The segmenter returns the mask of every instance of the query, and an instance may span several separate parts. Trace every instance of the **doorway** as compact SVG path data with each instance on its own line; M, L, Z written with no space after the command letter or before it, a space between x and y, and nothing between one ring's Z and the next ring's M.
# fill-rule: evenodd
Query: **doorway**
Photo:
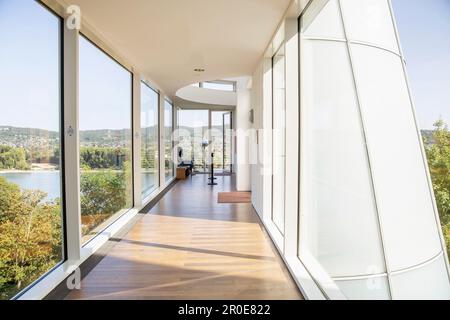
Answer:
M232 154L232 115L231 111L211 111L211 138L212 146L211 150L214 154L214 170L219 173L228 174L232 174L232 160L231 162Z

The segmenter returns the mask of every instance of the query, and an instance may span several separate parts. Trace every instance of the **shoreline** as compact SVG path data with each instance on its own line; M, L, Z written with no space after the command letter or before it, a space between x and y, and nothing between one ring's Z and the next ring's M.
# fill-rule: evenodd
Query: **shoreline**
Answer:
M28 173L47 173L58 172L61 170L53 169L48 169L42 170L38 169L24 170L17 170L14 169L10 170L0 170L0 174L4 174L17 173L21 174Z
M4 170L0 169L0 174L13 174L38 173L53 173L60 172L60 170L56 169L41 169L21 170L12 169ZM92 173L99 172L106 172L111 171L109 172L119 173L124 171L122 170L102 169L98 169L100 170L80 170L81 173L87 173L94 172ZM143 172L141 173L147 173L154 174L156 173L148 172Z

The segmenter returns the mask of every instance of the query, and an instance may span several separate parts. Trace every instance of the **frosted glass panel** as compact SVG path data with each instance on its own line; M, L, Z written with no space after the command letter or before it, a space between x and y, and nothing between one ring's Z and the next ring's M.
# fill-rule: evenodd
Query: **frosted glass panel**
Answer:
M374 277L366 279L357 280L341 281L336 281L336 283L339 288L348 299L353 300L389 300L390 298L388 281L386 276L381 277Z
M303 160L301 167L302 187L300 191L302 211L305 218L302 218L302 240L306 242L306 248L332 277L378 274L385 272L368 163L349 58L346 44L339 42L305 40L303 45L302 78L302 129L301 127Z
M437 226L434 214L432 200L427 180L425 168L415 124L401 61L399 57L391 53L381 50L359 45L352 45L356 76L359 89L366 126L366 132L368 139L375 185L377 189L378 204L386 246L386 252L391 270L395 271L416 265L426 261L437 255L441 249Z
M302 21L302 32L303 30L306 37L324 37L333 38L344 39L345 37L342 24L342 21L339 10L338 1L336 0L330 0L325 6L319 13L317 16L313 10L309 10Z
M450 285L448 275L443 256L442 255L439 259L419 269L416 269L408 272L395 275L392 276L393 294L394 299L431 299L450 299Z
M387 0L342 0L341 2L344 19L346 20L347 32L349 40L356 40L366 42L388 48L398 53L399 52L393 24L389 7Z
M281 232L284 233L285 203L285 154L286 149L285 140L286 132L285 79L285 66L284 47L282 47L273 58L273 195L272 220Z

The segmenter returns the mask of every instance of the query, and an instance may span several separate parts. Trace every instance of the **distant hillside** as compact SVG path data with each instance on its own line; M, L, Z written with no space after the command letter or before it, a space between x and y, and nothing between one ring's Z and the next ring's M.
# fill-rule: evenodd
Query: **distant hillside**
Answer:
M56 132L33 128L22 128L7 126L0 126L0 137L6 139L12 139L16 137L20 137L24 138L29 137L34 137L43 136L53 139L57 139L58 137L58 133Z
M82 146L90 146L111 147L115 147L124 146L130 143L131 139L131 130L127 129L121 130L96 130L80 131L80 140Z
M49 131L41 129L31 128L22 128L7 126L0 126L0 145L6 145L18 147L26 147L31 144L35 146L43 143L47 144L59 144L59 133L54 131ZM130 137L130 129L112 130L104 129L106 130L96 130L80 131L80 140L83 145L110 146L108 147L123 143L124 139ZM194 133L206 132L207 127L200 127L196 128L188 127L180 127L180 131L189 132L192 136ZM157 127L151 127L145 128L142 134L142 138L153 137L157 135ZM427 143L428 144L433 144L433 130L421 130L422 136ZM218 126L213 126L212 129L220 131L222 128Z
M60 137L58 132L32 128L22 128L7 126L0 126L0 145L4 145L27 148L40 147L46 147L46 148L58 145ZM102 130L80 131L80 139L82 145L91 146L115 147L123 145L130 142L131 133L129 129L124 129L122 130ZM147 128L149 134L156 129ZM128 142L123 140L127 138Z
M29 149L34 148L52 148L59 144L59 134L56 132L33 128L21 128L6 126L0 126L0 145L5 145L13 147L20 147Z

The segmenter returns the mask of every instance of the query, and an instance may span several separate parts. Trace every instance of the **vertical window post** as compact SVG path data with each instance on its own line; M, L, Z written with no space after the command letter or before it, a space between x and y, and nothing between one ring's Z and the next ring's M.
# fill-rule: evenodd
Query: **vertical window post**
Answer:
M133 143L133 163L134 171L133 169L134 200L134 204L137 209L142 206L142 191L141 172L141 141L142 137L141 130L141 75L135 72L133 76Z
M79 97L78 93L79 57L79 31L76 29L70 29L64 26L64 92L64 130L65 146L64 150L65 160L66 227L67 251L66 256L69 261L76 261L80 259L81 238L80 191L80 180L79 173L80 167L78 153L79 155Z
M164 137L165 139L165 118L164 120L165 114L165 96L162 91L159 95L159 104L158 108L159 112L159 147L158 151L159 159L159 172L160 172L159 176L160 182L159 184L162 189L166 185L165 176L165 142Z

